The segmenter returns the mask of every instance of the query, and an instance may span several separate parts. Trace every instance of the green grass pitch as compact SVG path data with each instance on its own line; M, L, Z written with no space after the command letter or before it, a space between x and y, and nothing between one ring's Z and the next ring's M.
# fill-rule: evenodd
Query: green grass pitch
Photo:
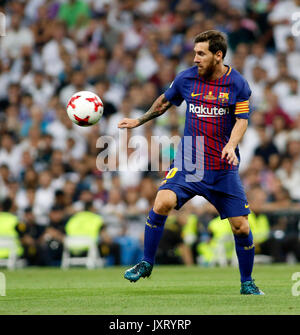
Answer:
M238 268L214 268L171 266L156 266L150 278L142 279L135 283L131 283L122 278L125 268L119 267L90 270L82 268L74 268L67 270L52 268L29 268L12 271L0 269L6 275L6 296L0 296L0 315L15 314L69 314L127 315L146 314L157 315L193 315L272 314L300 314L300 296L292 296L292 287L296 282L292 280L292 274L300 271L300 266L278 265L256 265L253 274L257 285L265 292L266 296L242 296L238 293L240 288Z

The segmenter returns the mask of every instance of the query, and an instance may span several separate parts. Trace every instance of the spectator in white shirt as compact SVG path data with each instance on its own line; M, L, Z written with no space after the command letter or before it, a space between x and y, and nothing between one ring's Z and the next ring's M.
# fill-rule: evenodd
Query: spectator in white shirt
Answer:
M71 56L76 54L76 47L73 41L66 37L65 26L63 23L53 21L53 38L43 47L42 52L42 60L44 68L46 74L53 77L57 77L64 69L64 63L61 57L62 48Z
M257 108L262 104L264 95L264 90L266 85L267 77L267 73L265 69L258 65L257 65L253 67L252 76L252 81L248 81L252 92L250 100L252 107L256 109Z
M27 27L22 27L21 24L22 17L18 13L14 13L11 18L11 27L7 31L5 37L1 39L2 58L8 57L14 59L16 59L21 53L22 48L25 46L33 46L34 42L33 34L31 30Z
M296 38L291 35L289 35L286 39L287 50L286 57L287 64L288 70L290 75L297 77L299 81L300 79L300 51L296 49L296 43L295 39Z
M300 0L288 0L286 1L279 1L274 7L270 13L268 17L269 22L273 27L273 31L276 49L281 52L287 52L286 37L291 34L292 25L295 21L292 20L293 13L300 12ZM300 38L298 35L297 40L297 44L300 48Z
M292 199L295 200L299 201L300 199L300 171L293 164L292 158L287 156L283 159L281 166L281 168L277 171L276 175L278 176L281 181L283 186L288 190Z
M22 151L19 145L17 145L13 137L9 132L2 134L0 152L0 165L5 164L9 167L10 170L14 177L18 176L21 169L21 163Z
M248 57L246 58L244 66L245 71L244 74L246 78L246 79L250 81L253 80L252 75L254 66L258 65L264 69L265 69L267 73L268 79L274 79L277 75L277 61L275 56L267 52L266 51L265 47L262 43L256 42L258 43L254 43L252 47L252 51Z
M27 91L32 95L34 103L42 107L46 107L49 101L53 95L54 93L54 89L55 89L54 85L47 81L46 79L43 71L36 71L33 77L33 81L29 87L28 87Z
M49 214L50 210L54 203L55 195L55 190L52 186L52 176L49 170L45 170L40 173L39 178L39 187L36 193L34 203L33 211L39 224L43 225L47 225L49 222Z
M288 80L289 87L289 91L287 95L283 96L280 97L280 102L281 106L284 110L290 117L290 118L294 120L300 112L300 96L299 83L297 79L292 77Z

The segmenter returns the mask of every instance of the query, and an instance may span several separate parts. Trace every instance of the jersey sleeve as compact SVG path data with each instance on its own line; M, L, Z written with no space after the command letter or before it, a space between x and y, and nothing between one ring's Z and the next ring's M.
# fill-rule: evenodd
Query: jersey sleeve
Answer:
M166 90L164 94L166 99L173 104L177 106L178 106L182 103L184 99L181 94L180 89L180 83L182 76L182 74L178 74L180 75L177 75L173 82L171 83L170 87Z
M236 98L236 103L234 115L239 118L248 119L249 117L250 112L249 99L251 95L251 90L247 81L245 80L244 79L241 83L241 88Z

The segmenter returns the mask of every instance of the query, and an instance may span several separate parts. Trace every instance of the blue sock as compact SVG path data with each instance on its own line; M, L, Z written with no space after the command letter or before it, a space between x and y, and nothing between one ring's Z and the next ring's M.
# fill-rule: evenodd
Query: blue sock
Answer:
M163 215L157 214L151 209L148 216L145 227L144 240L144 256L143 260L153 265L155 260L155 255L164 229L164 225L167 218L167 216Z
M235 243L235 247L237 255L239 266L240 273L241 277L241 282L249 281L253 279L252 278L251 276L253 267L254 260L255 248L253 242L253 238L251 230L250 231L248 236L244 236L234 235Z

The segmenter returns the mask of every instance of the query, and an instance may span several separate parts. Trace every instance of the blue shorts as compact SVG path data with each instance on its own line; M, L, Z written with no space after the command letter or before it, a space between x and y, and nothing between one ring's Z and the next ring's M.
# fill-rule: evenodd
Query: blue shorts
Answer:
M177 204L175 209L180 209L185 203L196 195L204 196L218 211L222 219L246 215L250 214L249 206L247 200L239 175L238 170L204 170L204 174L201 181L187 182L186 179L187 172L184 170L182 171L174 169L171 165L171 169L162 182L158 190L172 190L177 196Z

